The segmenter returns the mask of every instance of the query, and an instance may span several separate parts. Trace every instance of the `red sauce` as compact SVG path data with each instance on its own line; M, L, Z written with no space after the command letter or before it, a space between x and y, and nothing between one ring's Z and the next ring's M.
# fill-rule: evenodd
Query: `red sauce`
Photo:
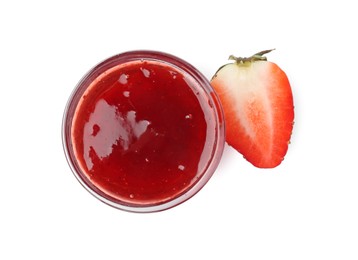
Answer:
M139 203L144 204L157 203L169 200L179 195L194 184L204 172L212 154L215 127L212 118L212 111L207 111L208 101L206 95L192 78L182 71L166 64L153 61L134 61L122 65L118 65L104 72L94 80L83 95L76 109L71 130L72 141L76 157L81 169L90 182L103 193L115 199L127 203Z

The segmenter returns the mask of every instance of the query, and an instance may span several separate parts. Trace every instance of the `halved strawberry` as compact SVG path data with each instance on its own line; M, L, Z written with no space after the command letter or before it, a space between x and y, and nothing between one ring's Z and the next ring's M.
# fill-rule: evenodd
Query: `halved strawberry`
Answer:
M261 168L273 168L279 165L282 161L287 152L293 126L294 114L293 97L289 81L285 73L274 63L268 61L264 55L272 50L268 50L256 54L248 58L240 58L229 56L235 63L230 63L221 67L212 78L211 83L220 98L224 111L226 127L226 142L238 151L250 162L255 166Z

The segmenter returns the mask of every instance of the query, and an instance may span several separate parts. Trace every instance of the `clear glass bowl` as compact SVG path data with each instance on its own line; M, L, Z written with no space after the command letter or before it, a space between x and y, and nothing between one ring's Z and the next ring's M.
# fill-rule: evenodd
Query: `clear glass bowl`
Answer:
M225 138L225 127L223 113L219 100L212 88L209 82L198 70L184 60L169 54L153 51L130 51L113 56L105 60L94 67L80 80L71 95L66 106L63 119L62 132L63 145L65 154L69 165L78 181L93 195L103 202L109 205L122 210L134 212L153 212L165 210L175 206L187 200L197 193L208 181L213 174L217 167L221 158L224 146ZM77 151L83 149L78 147L84 146L74 133L75 121L81 116L77 116L84 103L81 101L92 91L96 91L96 83L103 81L107 75L115 71L118 75L129 66L144 63L154 67L158 66L162 69L166 69L184 78L192 92L196 94L204 115L207 124L206 133L206 138L203 150L200 155L200 159L197 163L199 166L194 178L182 190L174 192L162 198L143 199L135 200L132 193L128 197L116 196L116 193L120 194L123 191L114 192L110 192L102 185L96 183L92 177L90 169L83 162L82 154ZM107 91L102 85L97 91ZM165 186L157 185L157 189L161 189L165 190ZM178 165L179 170L184 170L184 166ZM119 77L118 81L125 81L127 79ZM123 92L125 96L129 96L129 92ZM127 172L126 176L133 173ZM183 131L179 127L178 132ZM151 101L155 103L156 99ZM188 119L191 115L186 116Z

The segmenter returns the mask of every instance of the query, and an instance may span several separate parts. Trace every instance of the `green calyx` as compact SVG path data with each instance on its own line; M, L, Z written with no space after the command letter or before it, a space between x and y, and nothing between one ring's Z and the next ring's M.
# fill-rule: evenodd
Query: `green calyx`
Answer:
M250 63L256 61L267 61L267 59L264 55L268 53L269 53L275 49L268 49L270 50L265 50L257 53L249 57L237 57L233 55L231 55L229 56L229 60L233 60L238 64L245 64Z

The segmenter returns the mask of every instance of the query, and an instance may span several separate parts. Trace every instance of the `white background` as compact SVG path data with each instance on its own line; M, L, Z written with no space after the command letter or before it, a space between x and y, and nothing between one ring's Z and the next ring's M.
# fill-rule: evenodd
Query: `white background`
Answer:
M0 208L0 259L255 259L358 259L358 157L357 31L358 18L354 1L199 1L82 1L1 1L0 6ZM186 203L167 211L151 214L136 214L119 211L102 203L90 195L76 180L67 164L62 150L61 131L62 114L69 95L80 78L93 66L104 59L117 53L137 49L150 49L168 52L187 60L210 78L219 66L225 63L230 54L246 56L268 48L277 48L267 57L286 71L293 89L296 116L292 142L284 162L278 168L267 170L254 168L230 147L226 147L219 168L204 189Z

